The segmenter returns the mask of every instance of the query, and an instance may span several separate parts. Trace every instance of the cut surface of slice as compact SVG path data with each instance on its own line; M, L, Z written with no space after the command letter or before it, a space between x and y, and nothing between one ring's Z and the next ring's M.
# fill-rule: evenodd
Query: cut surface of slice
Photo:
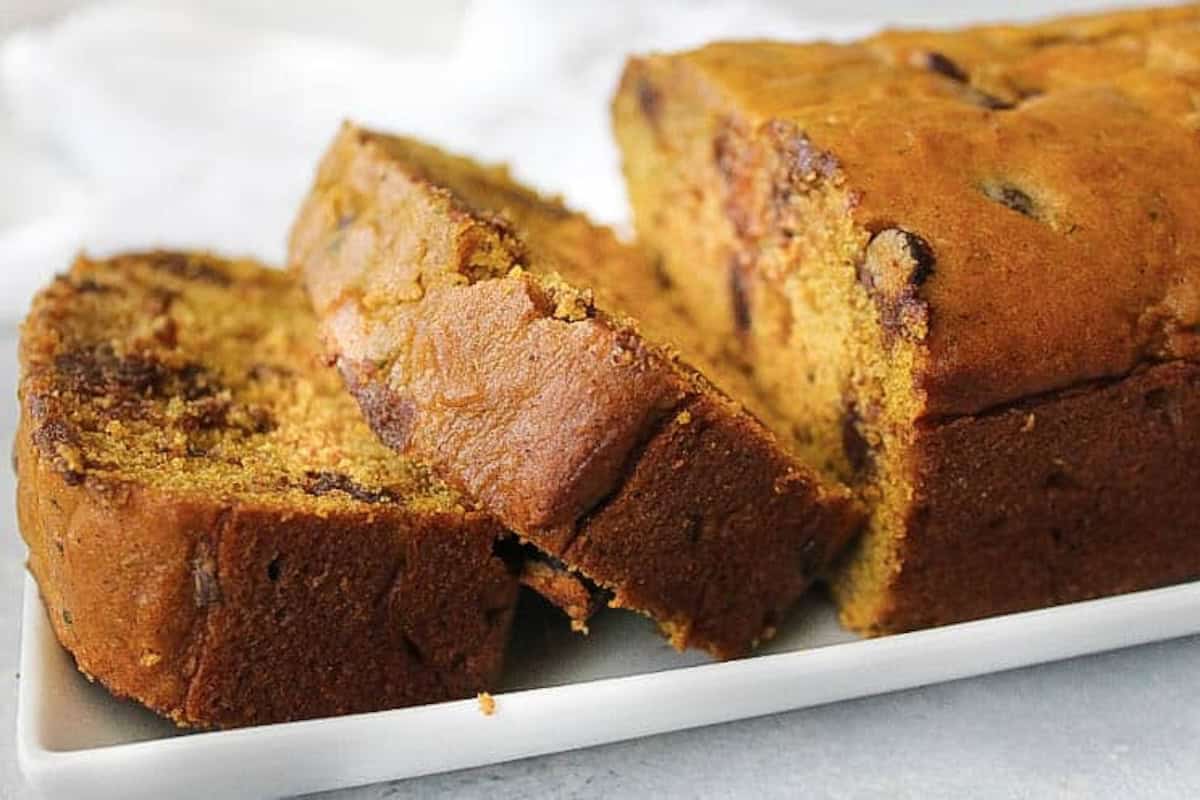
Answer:
M764 414L743 372L682 312L643 253L577 214L512 182L503 169L483 167L409 139L371 133L347 125L327 154L292 232L289 261L303 278L320 319L326 345L377 434L392 447L430 461L442 475L532 544L613 594L611 603L652 616L676 646L702 647L720 658L743 655L773 631L791 605L855 532L859 513L844 487L822 481L791 454L790 433L777 437L747 407Z
M230 727L368 711L466 697L495 685L518 592L516 578L492 549L505 530L415 462L400 459L376 440L336 374L319 353L316 322L302 290L288 273L197 253L149 252L101 260L80 259L37 296L21 334L20 425L15 452L20 527L53 630L84 673L119 696L132 698L181 725Z

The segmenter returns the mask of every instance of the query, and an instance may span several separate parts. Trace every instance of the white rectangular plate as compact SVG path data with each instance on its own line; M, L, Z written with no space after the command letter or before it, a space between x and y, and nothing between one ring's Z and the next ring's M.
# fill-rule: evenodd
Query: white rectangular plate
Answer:
M543 608L526 605L494 716L483 716L475 699L385 712L228 731L182 735L142 708L116 700L83 678L53 636L31 577L25 584L17 742L20 763L30 783L50 796L227 798L289 795L453 770L898 690L1200 632L1200 582L879 639L857 640L838 628L830 605L818 599L799 611L761 656L725 663L709 663L702 655L673 653L641 617L616 611L600 615L588 638L569 634L564 623Z

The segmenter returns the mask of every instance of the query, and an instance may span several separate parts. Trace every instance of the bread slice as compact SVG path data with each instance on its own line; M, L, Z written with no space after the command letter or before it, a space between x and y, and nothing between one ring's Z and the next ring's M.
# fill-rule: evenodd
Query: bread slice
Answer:
M326 344L376 433L394 449L420 456L520 535L614 595L611 603L653 616L676 647L696 646L723 658L743 655L774 631L782 616L852 534L859 517L846 489L821 483L743 404L755 402L740 371L724 360L661 288L650 260L581 216L512 182L502 169L486 168L417 142L344 127L325 158L292 232L289 260L303 278L321 321Z
M492 549L503 528L413 462L400 459L376 441L335 373L317 357L316 323L302 291L287 273L198 254L152 252L99 261L82 258L36 297L21 336L20 423L15 452L20 526L54 631L87 676L185 726L237 726L375 710L468 696L495 684L518 592L516 580Z
M894 632L1144 588L1200 576L1200 353L1200 115L1196 101L1200 43L1200 8L1194 5L959 31L890 31L857 43L729 42L631 60L613 105L639 239L655 252L686 306L747 363L772 408L807 432L809 458L858 488L870 502L871 520L833 584L845 624L868 633Z

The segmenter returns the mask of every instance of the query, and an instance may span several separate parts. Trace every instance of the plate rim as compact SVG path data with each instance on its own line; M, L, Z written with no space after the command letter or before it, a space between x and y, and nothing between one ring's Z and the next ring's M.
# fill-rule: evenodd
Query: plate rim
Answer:
M375 741L370 736L412 730L456 730L465 723L484 722L465 731L476 746L448 757L426 744L384 760L363 755L346 771L324 776L303 769L289 785L273 776L252 776L237 788L256 794L301 793L445 772L876 695L1200 633L1200 580L1149 590L911 632L719 662L495 694L497 714L483 718L475 698L383 711L66 750L49 747L39 736L45 712L38 648L50 632L36 584L26 571L23 598L16 746L19 766L30 784L45 791L79 785L90 776L180 760L180 754L211 767L238 752L266 746L311 746L314 742ZM545 729L565 702L577 724L571 731ZM725 692L721 702L707 702L713 691ZM581 693L594 702L579 705ZM686 702L704 696L705 702Z

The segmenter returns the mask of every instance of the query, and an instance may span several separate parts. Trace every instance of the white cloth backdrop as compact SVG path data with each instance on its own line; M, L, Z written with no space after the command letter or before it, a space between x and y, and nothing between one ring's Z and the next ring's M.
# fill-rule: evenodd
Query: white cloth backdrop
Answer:
M9 34L0 47L0 320L10 324L24 313L30 294L81 249L97 255L123 248L161 246L198 247L281 262L287 228L320 153L343 118L422 136L489 160L510 161L517 175L607 222L621 225L627 212L608 120L608 100L627 53L689 46L714 38L774 37L783 38L845 37L887 24L950 24L985 18L1029 16L1096 5L1085 0L961 2L751 2L695 3L624 0L592 3L484 1L465 3L214 0L204 3L158 1L89 4L47 24Z

